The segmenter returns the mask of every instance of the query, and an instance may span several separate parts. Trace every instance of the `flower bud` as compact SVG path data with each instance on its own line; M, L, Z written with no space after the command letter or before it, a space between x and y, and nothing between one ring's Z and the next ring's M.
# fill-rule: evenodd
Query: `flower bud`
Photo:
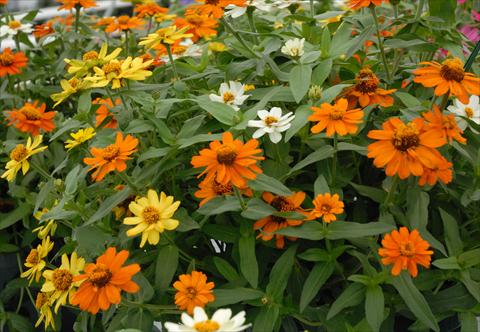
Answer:
M308 93L308 97L313 100L319 100L322 96L322 90L321 86L317 85L312 85L309 90Z

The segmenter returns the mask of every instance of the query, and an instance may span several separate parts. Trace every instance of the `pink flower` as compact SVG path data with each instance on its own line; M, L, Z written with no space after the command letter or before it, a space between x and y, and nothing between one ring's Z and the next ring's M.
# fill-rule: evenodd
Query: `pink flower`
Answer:
M480 22L480 12L475 11L477 10L472 10L472 18L477 21Z
M458 30L468 38L471 42L475 43L479 41L480 41L480 32L478 28L470 26L464 26L462 27Z
M457 0L457 3L459 4L463 4L467 1L465 0Z

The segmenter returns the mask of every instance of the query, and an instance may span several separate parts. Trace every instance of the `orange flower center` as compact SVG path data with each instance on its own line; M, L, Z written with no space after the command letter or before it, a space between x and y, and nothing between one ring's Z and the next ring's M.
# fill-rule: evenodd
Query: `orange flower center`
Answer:
M73 87L71 88L75 88L79 85L80 81L77 78L73 78L69 80L69 84Z
M14 160L18 162L22 160L27 157L28 153L28 151L23 144L19 144L11 151L10 156L11 159Z
M186 16L186 20L190 23L196 26L200 26L205 19L205 18L201 16L196 14L194 14Z
M219 4L219 0L205 0L205 4L207 5L211 5L216 6Z
M269 126L275 123L278 123L278 119L272 116L268 116L264 119L264 123L268 126Z
M38 252L36 249L32 249L26 259L26 262L30 264L35 265L40 261L39 257Z
M73 281L73 276L71 272L65 269L56 269L53 273L52 281L56 289L60 291L67 291L70 287Z
M444 116L443 119L443 124L444 128L451 130L457 128L457 125L455 120L453 116Z
M30 120L39 120L42 118L41 114L38 109L32 106L26 105L20 110L22 114L24 114L27 119Z
M270 204L273 207L278 211L283 212L288 212L293 211L295 210L295 206L286 198L282 196L278 196L274 198ZM272 215L271 218L274 221L280 223L285 221L286 220L284 217L276 216Z
M197 290L193 287L188 287L186 291L186 297L190 299L194 299L197 295Z
M413 123L406 125L403 124L397 128L393 136L393 144L397 150L403 151L407 151L409 148L413 148L418 146L420 141L418 129L416 127Z
M214 332L219 330L220 326L217 322L210 320L206 320L206 321L195 323L194 327L197 332Z
M334 108L334 109L330 114L330 119L333 120L338 120L342 119L345 112L344 110L339 110L341 109Z
M17 29L21 27L21 25L22 25L20 21L18 21L14 20L10 22L9 21L8 26L13 29Z
M116 145L112 144L103 149L103 159L108 160L106 161L111 161L116 158L119 154L120 150L119 149Z
M38 310L39 309L45 304L48 302L48 297L45 293L39 292L37 295L37 297L35 302L35 306Z
M331 211L332 207L328 204L324 204L319 208L321 209L319 209L322 214L329 214Z
M110 62L112 63L105 64L102 68L106 75L107 74L114 72L115 73L118 75L120 73L121 69L121 64L117 62Z
M156 223L159 219L160 221L160 214L157 208L150 206L149 206L143 209L142 216L145 222L150 225Z
M378 87L379 83L379 81L375 74L368 68L365 68L361 69L357 77L356 78L356 84L355 89L363 93L371 93L375 92Z
M112 274L108 267L105 264L97 263L95 269L87 275L90 281L95 287L99 288L105 286L109 282L112 277Z
M0 65L5 66L9 66L13 64L14 60L14 55L10 53L5 53L7 52L0 54Z
M219 195L227 194L232 192L232 185L230 184L223 185L214 180L213 183L213 189L216 194Z
M234 101L235 97L231 92L225 92L223 95L223 99L224 103L229 103Z
M235 152L233 148L227 145L224 145L219 148L218 148L216 152L217 156L217 161L222 164L228 165L232 165L237 157L237 153Z
M123 15L117 18L119 24L123 25L128 23L129 19L129 17L125 15Z
M472 118L474 113L473 109L469 107L466 107L465 109L465 113L468 118Z
M405 243L401 243L399 249L402 256L411 257L413 257L415 254L415 247L413 243L409 242Z
M98 53L95 51L93 50L88 52L83 55L83 59L84 61L93 60L98 58Z
M455 59L448 59L443 62L440 70L440 74L445 80L450 81L455 81L460 82L464 79L465 73L463 69L463 64L461 60L457 58L453 58Z

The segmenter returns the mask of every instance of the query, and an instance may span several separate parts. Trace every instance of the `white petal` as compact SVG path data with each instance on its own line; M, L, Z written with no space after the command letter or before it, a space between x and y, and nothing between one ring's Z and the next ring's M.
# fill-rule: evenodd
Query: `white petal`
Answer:
M203 308L197 306L197 307L194 308L194 321L197 322L202 322L208 320L208 317Z
M220 324L221 325L229 321L232 315L232 311L229 309L218 309L213 315L211 319L211 320L216 322Z
M263 120L264 119L270 115L270 113L268 111L264 110L261 110L257 111L257 114L259 118Z
M265 123L261 120L249 120L247 126L250 127L262 128L266 126Z
M261 136L265 135L266 132L265 132L264 128L263 128L256 130L252 136L252 137L256 139L256 138L263 137Z
M184 325L189 327L193 327L195 323L194 319L188 315L188 314L184 312L181 316L181 320Z
M269 137L272 142L276 144L277 143L281 141L282 137L282 136L279 132L273 131L275 132L269 133Z
M282 115L282 109L278 107L273 107L270 111L271 116L276 117L274 118L280 119Z
M211 101L214 101L223 103L223 98L220 96L214 94L210 94L209 97Z

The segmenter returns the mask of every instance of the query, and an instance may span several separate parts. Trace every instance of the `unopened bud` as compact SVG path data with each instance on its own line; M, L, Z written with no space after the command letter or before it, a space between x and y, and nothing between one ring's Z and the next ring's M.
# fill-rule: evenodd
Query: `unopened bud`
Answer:
M322 90L321 86L317 85L312 85L309 90L308 93L308 97L313 100L319 100L322 96Z

